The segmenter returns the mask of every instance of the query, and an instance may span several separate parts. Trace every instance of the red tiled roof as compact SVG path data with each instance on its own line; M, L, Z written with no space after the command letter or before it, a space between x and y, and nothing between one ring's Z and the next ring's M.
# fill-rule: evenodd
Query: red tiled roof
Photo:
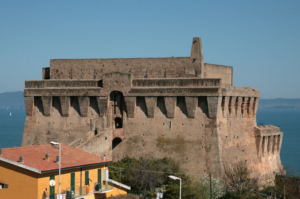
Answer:
M4 182L0 180L0 184L6 184Z
M59 149L54 148L50 143L45 145L37 145L20 147L8 148L3 148L3 154L0 159L3 158L19 163L19 157L22 156L24 157L24 163L20 164L43 171L55 170L59 169L59 164L55 162L56 158L59 154ZM61 169L66 168L80 166L85 165L96 164L108 162L112 161L106 158L104 162L102 157L93 154L71 147L67 145L61 144L62 149L61 150ZM50 157L49 161L45 160L45 153L49 153Z

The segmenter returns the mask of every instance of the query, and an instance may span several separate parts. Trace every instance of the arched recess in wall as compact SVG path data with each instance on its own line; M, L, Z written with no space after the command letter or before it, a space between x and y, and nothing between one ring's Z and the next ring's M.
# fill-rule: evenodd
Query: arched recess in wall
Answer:
M112 142L112 149L113 149L122 142L122 139L118 137L116 138L114 138Z
M120 117L116 117L115 120L115 126L116 130L118 128L123 128L122 119Z

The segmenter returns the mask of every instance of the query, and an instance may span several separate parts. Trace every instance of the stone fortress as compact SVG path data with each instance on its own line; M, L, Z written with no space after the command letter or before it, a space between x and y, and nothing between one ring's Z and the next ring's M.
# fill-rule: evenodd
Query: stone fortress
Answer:
M26 81L24 95L27 114L22 142L22 146L44 144L54 140L99 155L111 158L115 161L121 159L126 156L135 157L157 158L170 157L178 160L183 169L190 174L207 174L211 172L214 177L221 177L224 164L242 160L247 162L248 166L253 169L263 182L273 179L276 173L282 172L280 153L283 135L279 127L271 126L257 126L256 115L260 94L258 90L246 87L233 87L233 67L204 63L201 42L201 38L193 38L190 57L144 58L84 59L51 59L49 68L43 68L43 80Z

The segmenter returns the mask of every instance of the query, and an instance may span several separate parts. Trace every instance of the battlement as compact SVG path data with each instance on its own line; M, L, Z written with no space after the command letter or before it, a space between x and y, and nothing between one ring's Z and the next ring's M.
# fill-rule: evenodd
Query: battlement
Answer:
M32 88L53 88L72 87L70 88L77 87L81 87L79 88L88 87L102 87L102 81L100 80L32 80L28 81L25 81L25 89Z
M132 86L135 87L217 87L221 86L221 79L216 79L210 78L204 79L194 78L196 79L186 78L179 78L181 79L175 78L166 78L162 79L158 78L159 79L133 79Z
M178 106L178 102L181 101L184 110L186 110L186 114L188 118L194 118L198 107L201 107L202 112L207 112L207 116L210 118L220 117L227 118L252 118L256 116L259 97L238 97L234 96L230 97L223 96L217 97L185 96L186 97L178 96L162 96L163 102L162 106L158 104L158 96L153 97L149 96L142 96L128 97L124 96L124 101L127 108L123 108L129 118L134 118L135 110L137 105L146 107L147 116L150 118L154 118L155 109L158 107L164 106L166 111L166 116L170 118L175 117L175 107ZM26 105L25 106L27 115L31 115L34 108L38 103L42 104L43 109L39 109L44 116L50 116L53 103L53 99L59 99L59 104L56 105L61 112L61 116L69 117L69 108L79 106L81 110L79 110L81 117L87 117L87 114L91 108L90 101L97 101L97 105L93 107L96 111L97 115L102 116L106 114L107 109L102 107L107 107L109 102L107 96L94 96L96 95L89 96L85 95L79 96L76 92L75 96L67 96L64 92L61 97L60 95L56 96L54 92L53 96L45 95L36 96L35 92L35 97L25 96ZM50 90L39 89L46 92ZM145 105L141 105L142 102ZM72 104L69 102L73 101Z

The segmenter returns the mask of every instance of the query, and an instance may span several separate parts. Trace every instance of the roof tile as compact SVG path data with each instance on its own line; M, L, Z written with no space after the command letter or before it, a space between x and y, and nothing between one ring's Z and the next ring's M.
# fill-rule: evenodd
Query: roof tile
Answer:
M55 162L56 158L59 154L59 149L54 148L50 143L45 145L38 145L18 147L8 148L3 148L3 155L0 157L19 163L19 157L22 156L24 157L24 163L21 164L43 171L55 170L59 168L59 164ZM61 168L66 168L87 165L101 163L109 162L112 160L107 159L104 161L102 157L80 150L64 144L61 144L62 149L61 150ZM45 160L45 154L49 152L50 160Z

